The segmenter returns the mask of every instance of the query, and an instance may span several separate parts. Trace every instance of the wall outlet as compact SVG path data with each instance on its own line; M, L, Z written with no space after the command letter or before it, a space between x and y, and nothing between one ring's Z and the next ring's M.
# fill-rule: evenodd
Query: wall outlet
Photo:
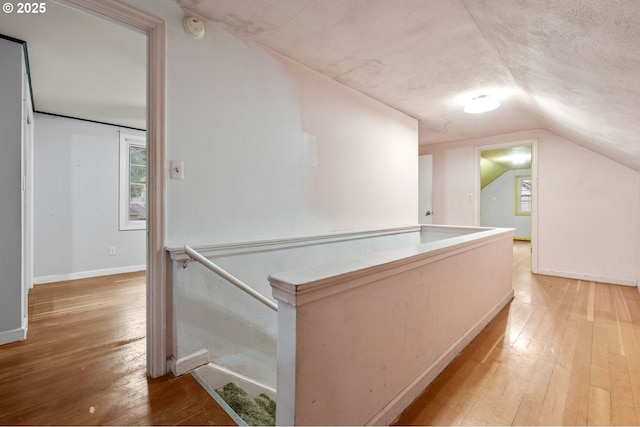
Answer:
M109 256L115 256L116 254L116 248L115 246L111 246L110 248L109 246Z

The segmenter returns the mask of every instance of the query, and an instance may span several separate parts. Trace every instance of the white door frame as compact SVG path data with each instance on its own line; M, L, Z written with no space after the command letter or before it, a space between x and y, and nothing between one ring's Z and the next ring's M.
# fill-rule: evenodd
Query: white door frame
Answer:
M165 58L165 21L115 0L62 0L63 3L140 31L147 35L147 132L148 182L147 257L147 298L146 302L147 320L147 374L152 377L158 377L167 373L167 334L170 329L167 328L167 266L168 262L164 245L165 223L165 173L164 169L165 157Z
M484 151L528 145L532 146L532 163L531 167L532 185L531 241L531 270L534 274L538 272L538 200L537 192L538 188L538 140L534 138L532 139L522 140L505 143L477 146L475 148L475 167L474 178L475 182L474 187L475 191L474 222L475 226L480 226L481 193L480 170L480 166L481 152Z
M418 218L418 224L433 224L432 174L432 164L433 154L426 154L424 155L419 155L418 159L419 165L419 179L418 188L419 192L418 201L419 205ZM425 181L425 172L428 172L428 179ZM425 163L429 164L428 170L425 169ZM429 214L425 215L428 210Z

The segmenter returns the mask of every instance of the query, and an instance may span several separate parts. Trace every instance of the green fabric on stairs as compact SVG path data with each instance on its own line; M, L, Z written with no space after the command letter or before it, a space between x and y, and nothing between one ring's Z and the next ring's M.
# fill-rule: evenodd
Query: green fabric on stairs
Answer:
M242 389L234 383L229 383L215 391L249 426L274 426L275 422L276 402L264 393L254 398L252 398Z

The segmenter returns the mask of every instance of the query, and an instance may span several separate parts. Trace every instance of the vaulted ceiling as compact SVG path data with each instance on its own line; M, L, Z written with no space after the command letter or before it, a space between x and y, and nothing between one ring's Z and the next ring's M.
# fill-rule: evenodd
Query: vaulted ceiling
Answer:
M640 0L189 0L161 0L175 2L223 25L239 36L269 48L418 119L421 144L431 144L539 128L546 129L631 168L640 169ZM38 18L0 14L0 33L28 41L36 110L144 128L144 45L142 35L48 1L48 13ZM484 94L496 96L503 105L498 109L478 116L462 112L464 106L471 98ZM201 43L215 43L206 37Z
M544 128L627 166L640 170L640 14L640 1L633 0L315 0L178 0L180 4L208 18L222 22L235 33L259 43L418 119L421 144L437 143L538 128ZM465 114L462 110L467 101L481 94L492 94L500 100L502 107L494 111L478 115Z

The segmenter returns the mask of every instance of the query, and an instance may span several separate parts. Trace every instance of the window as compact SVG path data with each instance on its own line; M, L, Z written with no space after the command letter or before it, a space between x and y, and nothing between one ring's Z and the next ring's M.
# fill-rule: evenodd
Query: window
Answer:
M531 185L532 181L530 175L525 175L521 176L515 176L516 192L515 215L522 216L531 215L532 207L532 198Z
M139 136L127 134L120 132L120 161L119 226L120 230L146 229L147 207L147 159L146 140L144 136Z

